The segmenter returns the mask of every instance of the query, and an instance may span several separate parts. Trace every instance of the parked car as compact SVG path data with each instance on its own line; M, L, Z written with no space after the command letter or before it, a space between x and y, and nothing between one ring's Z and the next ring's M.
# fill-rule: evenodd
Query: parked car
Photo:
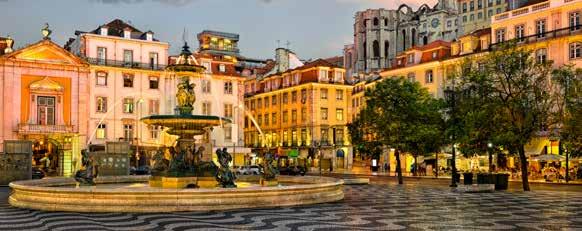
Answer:
M130 169L130 175L146 175L150 174L150 171L149 166L139 166L138 168L132 167Z
M250 166L245 166L235 167L235 173L239 175L258 175L260 174L260 170L258 166L254 165Z
M279 167L279 174L282 175L299 175L303 176L306 174L307 170L305 167L301 166L291 166L287 167Z

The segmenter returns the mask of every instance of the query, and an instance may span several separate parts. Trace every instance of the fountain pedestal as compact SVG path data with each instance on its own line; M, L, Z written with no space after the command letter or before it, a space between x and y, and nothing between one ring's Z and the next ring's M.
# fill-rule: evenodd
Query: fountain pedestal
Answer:
M151 176L148 182L150 187L164 188L179 189L191 187L195 185L200 188L216 188L218 183L214 177L175 177L155 176Z
M276 180L266 180L261 178L260 181L260 185L264 187L278 186L279 184L278 180L274 179Z

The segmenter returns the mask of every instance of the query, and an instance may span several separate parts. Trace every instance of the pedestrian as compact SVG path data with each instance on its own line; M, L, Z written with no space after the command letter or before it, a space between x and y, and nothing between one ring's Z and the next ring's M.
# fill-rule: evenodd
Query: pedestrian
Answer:
M388 168L388 164L386 163L384 163L384 172L385 172L389 171L387 170Z

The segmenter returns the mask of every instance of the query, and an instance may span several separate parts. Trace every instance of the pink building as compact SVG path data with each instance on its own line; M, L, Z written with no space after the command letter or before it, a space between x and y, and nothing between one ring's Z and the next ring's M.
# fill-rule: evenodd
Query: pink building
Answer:
M50 165L47 171L49 175L63 175L67 176L72 173L75 159L84 145L86 140L88 116L86 112L89 108L88 95L89 64L51 41L46 32L44 39L36 43L15 51L0 55L0 122L0 144L7 140L33 140L34 159L33 164L45 166ZM50 162L39 162L44 156L49 156Z

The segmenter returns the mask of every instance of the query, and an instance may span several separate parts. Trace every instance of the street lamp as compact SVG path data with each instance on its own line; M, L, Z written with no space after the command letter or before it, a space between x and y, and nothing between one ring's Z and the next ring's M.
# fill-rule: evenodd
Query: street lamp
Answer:
M140 167L139 166L139 158L140 158L139 154L140 136L140 132L139 128L140 126L139 122L141 115L141 108L140 103L141 105L144 101L143 98L140 98L137 102L137 116L138 116L136 124L136 134L137 132L136 139L136 168Z
M488 149L487 149L489 161L489 172L491 173L493 170L492 165L493 167L492 160L493 162L492 154L492 150L491 150L493 146L493 145L490 141L487 145Z
M452 134L451 135L451 139L454 143L456 139L455 134L455 130L457 125L456 122L456 96L457 92L454 89L454 78L453 81L453 86L451 90L451 88L447 88L444 92L445 97L451 109L450 113L452 126L453 129L451 130ZM456 161L456 144L452 144L452 162L451 160L452 167L452 172L451 183L450 187L457 187L456 176L457 176Z

